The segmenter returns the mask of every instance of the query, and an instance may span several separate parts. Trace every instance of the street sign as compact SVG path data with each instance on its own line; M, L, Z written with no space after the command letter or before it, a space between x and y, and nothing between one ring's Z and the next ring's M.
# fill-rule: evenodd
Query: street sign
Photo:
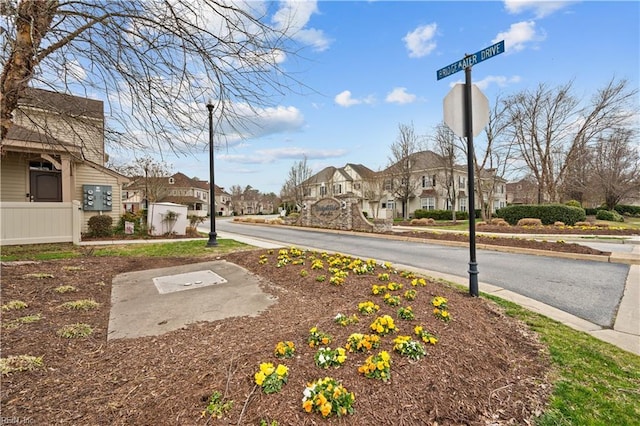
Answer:
M443 102L444 118L445 123L457 136L466 137L465 120L465 103L464 94L465 84L456 84L445 97ZM490 112L488 99L476 85L472 85L472 132L473 136L477 136L482 131L489 121L489 114Z
M499 54L503 53L505 50L504 40L491 46L481 50L473 54L465 56L464 58L436 71L437 72L437 80L444 78L456 73Z

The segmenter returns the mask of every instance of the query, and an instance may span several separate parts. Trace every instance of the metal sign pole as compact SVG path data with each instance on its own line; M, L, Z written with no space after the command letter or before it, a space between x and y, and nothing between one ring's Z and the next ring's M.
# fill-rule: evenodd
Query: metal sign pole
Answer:
M469 247L470 251L469 270L469 294L474 297L479 297L478 286L478 273L476 257L475 215L474 165L473 131L472 106L472 90L471 67L465 68L465 108L465 130L467 142L467 161L468 183L469 234Z

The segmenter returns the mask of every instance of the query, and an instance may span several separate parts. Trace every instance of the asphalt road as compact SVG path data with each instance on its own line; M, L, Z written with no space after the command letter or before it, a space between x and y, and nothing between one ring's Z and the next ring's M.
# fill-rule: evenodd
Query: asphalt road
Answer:
M501 287L549 305L604 327L612 327L617 309L623 293L629 265L497 252L489 250L477 250L479 281ZM465 247L452 247L426 243L379 239L349 234L326 233L319 230L294 229L275 226L255 226L224 220L216 220L216 230L279 242L286 246L293 245L349 254L364 258L370 258L458 276L468 280L469 249ZM209 223L200 226L209 228Z

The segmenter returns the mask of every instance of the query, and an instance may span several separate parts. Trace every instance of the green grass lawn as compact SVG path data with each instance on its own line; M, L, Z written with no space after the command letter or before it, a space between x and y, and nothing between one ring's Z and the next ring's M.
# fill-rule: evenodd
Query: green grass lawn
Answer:
M482 295L505 308L507 314L520 319L539 335L541 340L547 345L552 361L554 389L548 406L535 423L542 426L566 425L638 425L640 417L640 357L592 337L585 333L576 331L553 320L493 296ZM47 260L90 255L99 256L184 256L189 257L210 256L251 247L231 240L222 239L217 247L205 247L206 241L136 244L120 246L85 247L68 244L46 244L26 246L12 246L2 247L2 260Z
M545 426L558 425L640 425L640 357L620 349L613 345L601 341L585 333L576 331L544 316L529 311L517 305L492 296L485 296L506 309L507 314L521 319L540 335L542 341L548 345L553 365L555 377L554 383L555 387L549 405L536 424Z

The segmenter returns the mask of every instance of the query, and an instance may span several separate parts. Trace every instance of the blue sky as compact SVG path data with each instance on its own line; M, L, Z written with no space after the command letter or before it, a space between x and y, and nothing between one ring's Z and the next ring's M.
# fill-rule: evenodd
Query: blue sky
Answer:
M418 134L430 135L443 117L443 99L453 84L464 82L464 73L460 72L438 81L435 74L438 69L504 39L505 52L473 67L472 78L491 102L497 97L534 89L542 82L553 87L574 80L574 95L586 100L613 78L629 80L631 88L638 88L640 69L640 2L551 1L392 1L321 1L317 2L279 2L281 7L298 8L298 39L304 48L295 60L288 58L282 65L310 88L301 94L288 93L260 119L265 127L254 136L219 149L215 155L215 183L227 189L236 184L278 194L292 165L306 156L314 172L330 165L339 167L349 163L360 163L374 170L388 166L390 146L397 137L399 124L412 124ZM193 157L165 157L173 171L209 180L208 152L204 149ZM207 126L206 109L203 104L203 127ZM483 135L474 138L481 147Z

